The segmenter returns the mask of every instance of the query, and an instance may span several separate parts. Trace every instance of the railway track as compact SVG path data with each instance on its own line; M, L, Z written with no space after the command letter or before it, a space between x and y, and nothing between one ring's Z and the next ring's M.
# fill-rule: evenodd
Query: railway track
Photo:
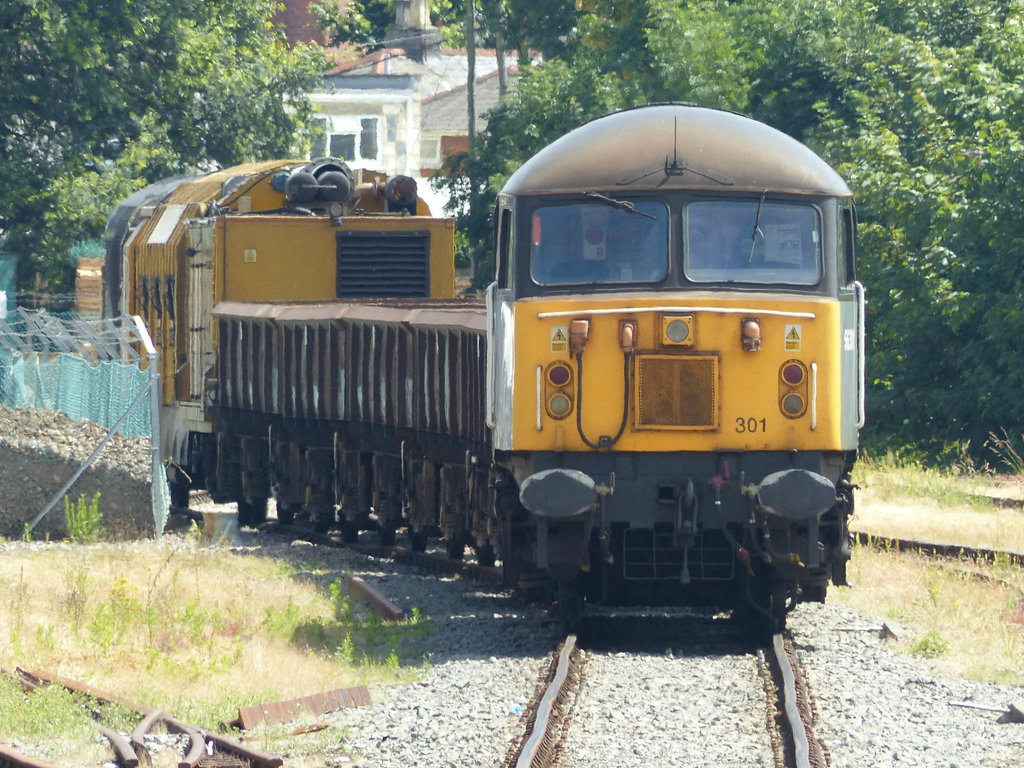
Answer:
M883 550L914 552L930 556L951 559L990 563L1000 562L1019 567L1024 566L1024 554L1005 550L999 550L955 544L944 544L882 535L865 532L856 532L851 535L857 544Z
M790 768L825 768L831 764L829 752L813 734L814 712L809 692L796 664L792 644L780 635L755 654L734 630L715 625L708 619L661 619L649 624L642 618L604 624L592 622L581 628L581 635L568 635L548 662L542 681L522 716L523 731L510 750L501 768L558 768L703 765ZM678 649L656 652L649 650L671 638ZM682 641L673 629L697 631ZM626 627L632 627L632 646L621 641L630 634ZM637 644L637 626L644 630Z
M526 709L525 723L527 727L522 738L516 741L501 768L544 768L555 764L561 753L564 733L570 722L569 718L572 703L583 675L583 657L577 648L577 635L571 634L566 637L555 654L544 678L544 684L540 686Z
M792 641L781 634L775 634L772 639L771 648L765 650L763 657L770 683L769 688L774 688L777 704L775 720L776 726L773 737L777 765L795 768L827 768L831 763L830 753L825 745L815 737L813 724L816 717L808 687L797 663Z

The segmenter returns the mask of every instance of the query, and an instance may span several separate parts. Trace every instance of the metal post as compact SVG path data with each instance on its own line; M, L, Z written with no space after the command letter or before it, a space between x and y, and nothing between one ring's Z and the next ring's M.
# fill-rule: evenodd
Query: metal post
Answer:
M151 436L152 469L151 490L151 501L156 536L160 536L166 523L167 510L163 502L162 484L164 479L161 451L162 436L160 418L160 409L161 395L159 385L159 354L141 317L133 314L131 320L135 327L149 360L150 381L148 389L150 394Z

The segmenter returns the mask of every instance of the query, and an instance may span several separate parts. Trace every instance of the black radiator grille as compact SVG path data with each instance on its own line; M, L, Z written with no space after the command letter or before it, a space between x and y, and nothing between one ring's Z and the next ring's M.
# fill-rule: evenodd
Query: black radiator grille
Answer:
M346 298L430 297L429 269L430 231L376 232L344 231L337 234L337 297Z

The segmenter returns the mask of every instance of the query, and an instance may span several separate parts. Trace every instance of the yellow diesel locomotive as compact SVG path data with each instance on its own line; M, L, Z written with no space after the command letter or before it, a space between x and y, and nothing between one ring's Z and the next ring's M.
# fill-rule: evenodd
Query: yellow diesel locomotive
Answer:
M533 524L532 563L561 584L565 603L585 595L602 602L709 602L746 606L777 623L798 600L823 600L828 580L844 584L853 496L850 480L863 413L863 290L854 275L855 214L851 192L841 178L807 147L769 127L734 113L685 105L661 105L623 111L592 121L551 144L523 165L500 192L496 212L496 281L489 290L488 416L495 465L517 489Z
M823 600L828 582L844 583L853 497L850 479L863 417L864 293L854 274L855 216L851 192L839 176L806 146L764 125L734 113L687 105L660 105L620 111L583 125L542 150L519 169L499 193L494 217L496 274L483 300L453 297L452 221L428 216L410 180L357 179L339 160L253 166L158 188L129 200L112 221L107 273L111 305L144 315L163 351L165 439L178 500L191 484L238 503L243 522L261 522L271 496L283 524L302 514L321 530L335 525L349 542L371 528L387 543L404 527L415 550L439 533L452 558L472 546L482 564L501 563L506 583L556 586L562 615L571 622L586 601L604 604L707 604L743 608L777 626L799 600Z

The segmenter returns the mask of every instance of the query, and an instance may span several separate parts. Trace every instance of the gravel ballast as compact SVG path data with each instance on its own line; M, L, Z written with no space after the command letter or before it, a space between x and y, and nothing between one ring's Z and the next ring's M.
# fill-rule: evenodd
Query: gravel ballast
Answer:
M501 764L513 739L523 730L521 713L537 684L539 675L555 643L554 621L542 607L468 578L430 576L409 565L369 557L349 550L317 547L316 560L350 576L358 576L409 615L415 607L426 617L432 630L422 643L423 657L401 657L402 665L426 668L414 681L372 690L371 705L329 713L332 747L329 754L300 759L303 766L352 766L386 768L412 766L496 767ZM267 553L302 563L310 557L310 545L300 542L274 544ZM254 535L244 529L241 536L245 543L280 538ZM337 573L326 573L323 578L333 580Z
M678 766L710 765L726 768L770 768L774 764L765 722L764 691L756 657L750 654L727 654L709 657L686 656L675 659L670 652L659 656L625 653L600 653L591 655L567 739L565 768L648 768L652 766Z
M371 707L332 715L332 725L346 735L338 744L340 757L326 759L324 764L380 768L399 766L491 768L499 764L513 737L523 729L517 710L526 703L555 644L554 627L541 610L462 579L437 579L385 561L354 570L402 606L427 606L437 624L431 667L424 681L390 687ZM998 713L949 706L952 700L1000 707L1024 699L1024 689L976 682L937 674L928 660L893 652L893 643L877 633L847 630L880 625L881 621L835 605L801 605L790 617L791 630L820 710L819 734L830 749L834 767L909 766L916 768L978 768L982 766L1024 766L1024 724L997 724ZM586 681L573 714L565 766L772 766L756 659L748 654L711 654L704 664L700 658L673 657L668 650L655 653L595 653L589 660ZM693 763L694 753L703 755L703 762Z

